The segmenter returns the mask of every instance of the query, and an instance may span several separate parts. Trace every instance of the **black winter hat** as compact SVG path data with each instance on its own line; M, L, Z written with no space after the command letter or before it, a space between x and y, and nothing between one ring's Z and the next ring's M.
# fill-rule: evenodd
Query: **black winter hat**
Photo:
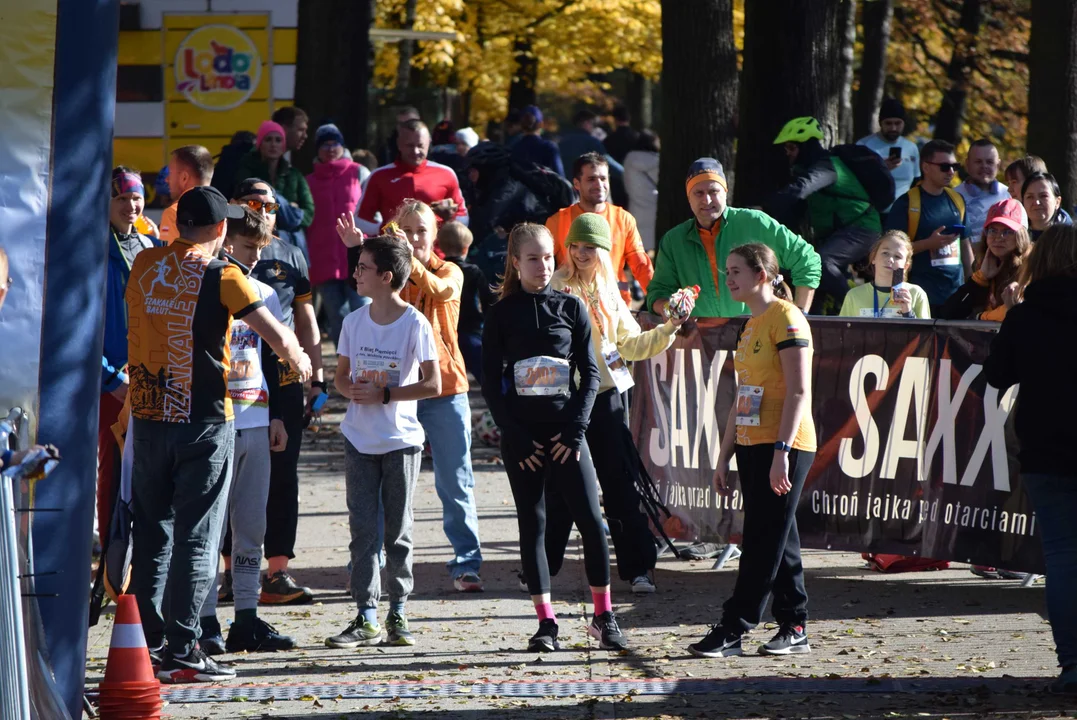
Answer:
M885 98L881 104L878 118L880 122L887 119L897 118L904 121L906 119L905 110L901 102L894 98Z

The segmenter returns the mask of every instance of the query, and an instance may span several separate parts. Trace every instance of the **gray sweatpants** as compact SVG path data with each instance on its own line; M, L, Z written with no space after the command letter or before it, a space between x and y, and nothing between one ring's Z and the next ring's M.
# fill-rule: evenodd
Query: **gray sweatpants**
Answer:
M379 565L379 497L384 511L384 538L389 601L406 601L413 588L412 558L413 496L421 464L421 448L413 447L377 455L360 453L346 440L345 449L345 473L347 506L349 511L351 570L351 593L359 609L377 607L381 594L381 581Z
M266 527L266 510L270 480L270 447L268 426L235 431L233 462L233 472L227 517L232 529L232 570L235 610L256 609L261 592L260 573ZM216 615L218 576L214 564L213 583L200 612L200 617ZM225 534L222 523L220 534L222 545Z

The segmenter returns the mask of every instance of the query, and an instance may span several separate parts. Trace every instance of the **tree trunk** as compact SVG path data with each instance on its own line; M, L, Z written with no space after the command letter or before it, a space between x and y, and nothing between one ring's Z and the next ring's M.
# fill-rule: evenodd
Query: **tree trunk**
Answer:
M961 141L968 100L969 80L977 51L976 42L984 17L984 0L964 0L956 36L956 41L947 71L949 87L943 97L939 111L936 117L934 137L957 144Z
M367 95L371 74L371 46L368 33L372 23L372 3L352 0L299 0L295 92L295 105L306 111L310 118L312 139L316 125L326 119L334 121L341 131L349 148L367 147ZM315 150L313 141L308 141L293 159L298 168L309 169Z
M1071 210L1077 202L1077 0L1032 0L1031 17L1028 152L1042 157L1061 185L1064 209Z
M405 102L412 75L411 61L415 47L415 42L409 39L399 40L397 76L395 88L395 94L398 102ZM406 0L405 11L401 29L408 30L413 30L416 14L417 0Z
M854 121L854 138L861 138L878 131L878 122L877 118L884 95L887 61L887 52L890 36L893 13L893 0L866 0L862 6L862 23L863 47L859 80L859 88L855 98Z
M741 207L761 205L768 196L789 181L789 167L783 152L772 143L784 124L794 117L811 116L816 117L824 128L824 145L831 146L837 136L842 78L840 58L843 42L841 0L773 0L767 3L745 2L744 60L741 85L745 90L740 96L736 167L736 205Z
M736 49L734 44L732 0L661 0L663 63L661 79L661 114L659 132L662 144L659 175L661 179L656 220L656 237L660 238L669 229L691 217L683 180L691 163L699 157L713 157L722 162L731 184L736 119L737 81Z
M516 69L513 76L509 92L509 108L519 110L536 103L536 86L538 74L538 58L532 51L531 41L526 38L515 38L514 47Z
M843 142L851 142L853 138L853 117L852 90L854 70L854 52L856 40L856 0L842 0L840 13L842 32L841 65L841 87L839 105L839 122L838 141Z

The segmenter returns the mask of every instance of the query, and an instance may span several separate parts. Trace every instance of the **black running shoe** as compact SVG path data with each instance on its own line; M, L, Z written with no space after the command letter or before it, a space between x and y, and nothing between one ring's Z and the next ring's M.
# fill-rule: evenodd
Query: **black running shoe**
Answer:
M382 638L382 629L376 622L372 623L365 620L364 616L360 613L342 632L325 640L325 644L329 647L340 649L351 649L361 646L369 646L378 645Z
M157 678L166 683L215 682L233 679L237 676L235 670L229 666L220 664L207 655L200 646L196 645L194 649L184 657L176 657L168 651L157 673Z
M217 598L218 604L225 604L234 602L232 575L230 570L225 570L222 581L217 592Z
M558 641L558 625L554 619L545 619L540 621L538 630L535 635L530 638L528 645L528 652L551 652L560 649Z
M777 633L771 641L759 647L759 654L766 655L785 655L810 653L810 647L804 626L787 623L781 625Z
M225 654L226 650L225 643L219 622L215 615L200 617L201 635L199 643L205 653L210 656L216 656Z
M688 649L691 654L698 657L713 658L736 656L742 655L741 634L727 629L719 624L711 625L711 630L704 639L696 643L689 645Z
M263 577L259 603L264 604L289 605L312 603L314 595L310 589L297 584L287 571L280 571L270 576Z
M386 640L388 644L398 646L413 646L415 642L414 638L410 631L407 619L401 614L395 612L391 612L387 615L385 624L386 634Z
M607 611L593 617L592 622L588 628L588 633L599 642L600 648L606 650L622 650L627 648L627 639L620 630L615 616L612 611Z
M275 628L260 618L256 618L251 622L233 623L229 631L226 646L228 652L233 653L245 651L250 652L267 652L293 649L296 644L292 637L278 633Z
M148 648L150 659L155 672L163 662L166 654L166 646L163 642L158 648Z

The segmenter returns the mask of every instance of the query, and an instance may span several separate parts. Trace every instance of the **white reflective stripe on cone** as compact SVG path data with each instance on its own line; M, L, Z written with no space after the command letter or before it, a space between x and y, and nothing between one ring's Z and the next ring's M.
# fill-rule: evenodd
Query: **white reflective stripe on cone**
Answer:
M133 624L120 624L114 626L110 648L117 649L147 648L142 626Z

